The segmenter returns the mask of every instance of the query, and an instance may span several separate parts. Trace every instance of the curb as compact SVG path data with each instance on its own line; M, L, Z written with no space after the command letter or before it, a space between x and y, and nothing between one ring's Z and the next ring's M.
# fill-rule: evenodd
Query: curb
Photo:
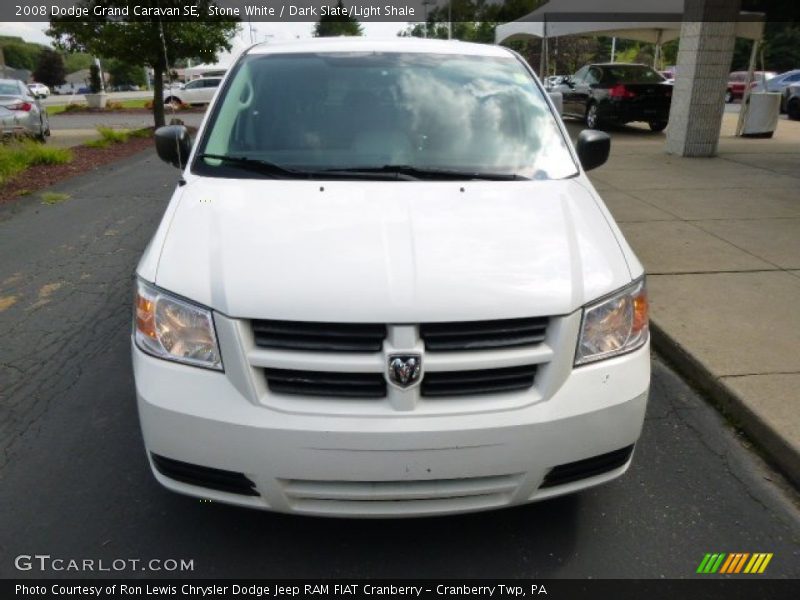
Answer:
M800 490L800 452L773 428L749 408L747 401L712 373L696 358L689 353L661 327L651 319L650 323L651 341L654 348L677 372L707 396L711 404L740 429L760 448L767 459L774 466L796 487Z

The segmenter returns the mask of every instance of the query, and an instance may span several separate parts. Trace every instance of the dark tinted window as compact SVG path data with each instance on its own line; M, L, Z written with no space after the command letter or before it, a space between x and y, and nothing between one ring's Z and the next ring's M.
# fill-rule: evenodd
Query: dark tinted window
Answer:
M658 72L651 68L643 65L620 65L618 66L605 66L603 82L615 84L618 83L626 84L647 83L658 83L665 80Z

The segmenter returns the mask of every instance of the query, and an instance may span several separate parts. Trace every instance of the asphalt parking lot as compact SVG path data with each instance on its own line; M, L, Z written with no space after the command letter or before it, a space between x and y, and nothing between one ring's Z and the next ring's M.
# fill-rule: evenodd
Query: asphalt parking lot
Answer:
M515 509L457 517L403 521L358 521L292 517L229 507L174 495L160 488L149 474L138 426L129 351L131 277L140 254L156 226L178 175L149 152L60 184L55 189L71 196L59 204L45 207L34 196L0 212L0 410L0 532L0 577L71 576L56 572L16 571L12 562L16 555L40 553L73 558L170 558L194 560L194 570L180 576L239 577L691 577L706 552L774 552L767 577L800 577L800 514L796 497L704 400L655 357L651 397L644 432L630 473L612 484L573 496ZM132 571L112 574L158 576L165 573Z

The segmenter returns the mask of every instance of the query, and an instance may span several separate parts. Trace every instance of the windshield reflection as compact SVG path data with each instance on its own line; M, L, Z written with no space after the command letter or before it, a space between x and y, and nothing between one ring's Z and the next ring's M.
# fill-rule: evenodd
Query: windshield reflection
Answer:
M261 160L299 171L349 170L401 166L469 173L515 174L521 178L562 179L578 172L562 135L543 95L521 63L514 58L418 53L343 53L339 54L272 54L247 56L238 67L213 115L199 153ZM194 166L209 175L236 168L236 162L200 157Z

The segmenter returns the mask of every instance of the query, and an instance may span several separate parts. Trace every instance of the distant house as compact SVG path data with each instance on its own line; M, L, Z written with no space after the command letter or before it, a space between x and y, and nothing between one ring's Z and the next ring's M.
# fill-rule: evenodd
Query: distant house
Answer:
M62 84L56 87L55 92L61 94L69 94L74 93L81 88L89 86L90 76L90 70L87 68L70 73L65 76L65 83ZM108 85L110 78L106 72L103 73L106 85Z
M18 69L10 67L6 65L0 65L0 78L5 79L16 79L28 83L32 81L31 77L32 71L25 69Z

